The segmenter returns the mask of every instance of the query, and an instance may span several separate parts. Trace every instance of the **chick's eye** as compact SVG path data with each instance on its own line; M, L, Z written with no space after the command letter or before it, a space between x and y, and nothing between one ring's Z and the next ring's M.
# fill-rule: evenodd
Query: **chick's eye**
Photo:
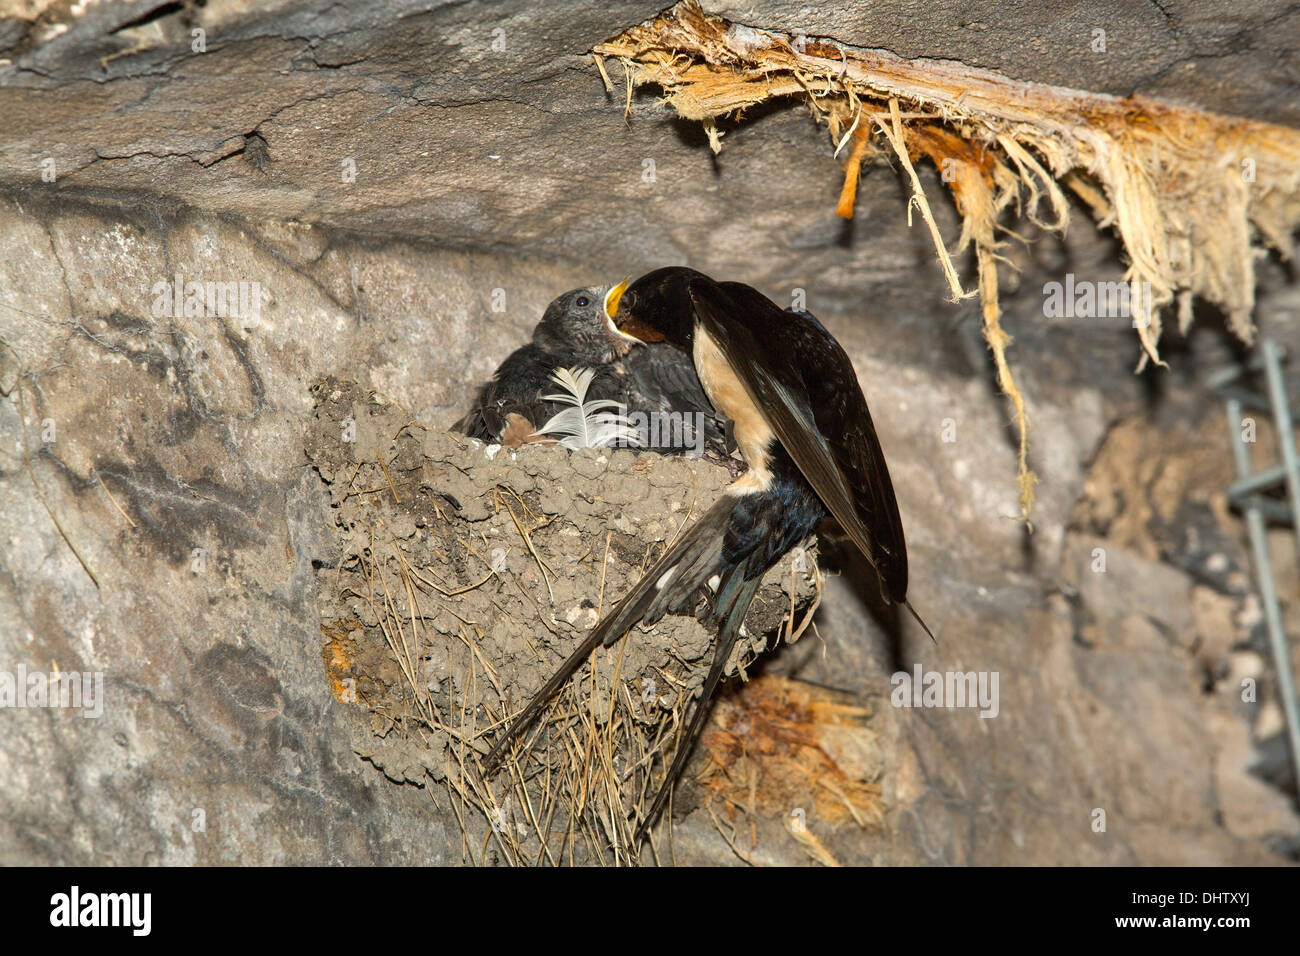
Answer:
M579 296L576 301L576 305L580 308L584 308L590 305L590 299L585 296Z

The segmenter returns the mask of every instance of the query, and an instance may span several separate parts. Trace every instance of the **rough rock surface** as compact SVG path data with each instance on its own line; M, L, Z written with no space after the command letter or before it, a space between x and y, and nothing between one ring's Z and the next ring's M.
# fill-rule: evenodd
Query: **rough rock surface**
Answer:
M161 2L0 5L0 443L0 668L105 674L103 717L52 709L0 710L0 861L80 863L460 862L459 830L417 787L395 785L353 753L354 715L330 693L313 565L331 550L327 496L302 453L314 382L333 374L385 394L423 423L451 422L476 383L525 338L549 298L566 289L679 261L758 286L784 306L799 289L854 359L893 470L912 554L913 600L940 634L937 648L909 625L882 627L864 602L875 585L857 574L829 579L816 630L769 665L768 673L835 686L868 711L881 817L866 830L800 798L811 834L841 863L1261 863L1296 858L1300 826L1272 749L1281 726L1241 526L1224 505L1228 427L1202 378L1235 354L1212 313L1162 350L1173 368L1131 376L1138 344L1121 324L1043 319L1041 285L1069 273L1110 281L1122 273L1113 241L1088 229L1009 251L1023 271L1003 294L1012 355L1032 421L1032 463L1042 479L1032 536L1017 521L1014 451L971 303L946 303L927 234L907 227L901 182L885 167L865 176L851 225L833 217L841 169L805 112L774 108L727 132L722 155L640 93L625 124L621 89L608 96L583 50L658 8L654 5L213 3L147 20ZM902 0L864 8L710 7L740 20L991 67L1028 79L1170 99L1297 125L1296 8L1288 3L1131 5L1113 13L986 2L961 8ZM999 673L1000 713L890 707L891 673L923 668ZM155 286L179 274L186 280L257 282L264 296L255 322L159 310ZM1295 349L1300 294L1276 263L1261 266L1258 326ZM819 859L771 806L736 846L758 863ZM704 805L678 824L678 861L737 861ZM1300 617L1292 543L1282 533L1275 554L1293 634ZM935 203L945 236L958 233L951 208ZM1107 30L1109 54L1089 50L1092 29ZM206 28L207 53L190 51L192 27ZM1244 678L1260 681L1257 701L1241 700Z

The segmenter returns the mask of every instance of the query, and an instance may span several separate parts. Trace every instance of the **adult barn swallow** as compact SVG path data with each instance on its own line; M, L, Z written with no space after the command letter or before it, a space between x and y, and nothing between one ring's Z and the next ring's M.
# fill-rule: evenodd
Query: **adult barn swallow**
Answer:
M537 438L533 432L565 406L545 398L557 391L551 376L559 368L586 367L595 373L586 397L593 400L610 399L623 406L625 414L641 413L645 422L667 421L663 416L675 415L688 432L646 427L644 447L661 452L678 452L697 446L691 427L702 422L704 446L719 457L727 455L724 426L700 386L689 358L678 350L664 345L644 346L618 331L612 321L613 309L628 283L572 290L556 298L548 306L530 341L510 355L476 394L472 409L451 427L455 430L483 441L514 446ZM671 433L678 443L670 446L665 439Z
M703 588L711 605L702 621L718 628L715 654L699 700L667 774L637 832L637 842L654 821L699 734L747 610L765 572L811 533L823 518L831 514L877 572L885 599L906 606L929 633L907 600L908 571L904 534L889 473L864 397L849 357L821 323L807 313L787 312L746 284L715 281L694 270L673 266L643 275L612 303L618 333L645 343L666 343L691 356L695 370L715 408L734 422L735 440L749 468L671 548L593 630L494 745L484 764L493 769L514 739L529 728L547 702L599 644L611 645L639 621L652 626L663 614L694 611Z

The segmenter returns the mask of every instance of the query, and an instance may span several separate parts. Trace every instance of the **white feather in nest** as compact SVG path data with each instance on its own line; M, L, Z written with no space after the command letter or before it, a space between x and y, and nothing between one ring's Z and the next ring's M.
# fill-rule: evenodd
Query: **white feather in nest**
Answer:
M594 370L583 368L558 368L550 376L564 391L560 393L543 396L544 400L574 406L560 411L539 428L535 434L553 438L570 450L591 447L606 447L616 444L640 446L639 432L622 412L608 410L622 408L621 404L611 399L584 400L595 374Z

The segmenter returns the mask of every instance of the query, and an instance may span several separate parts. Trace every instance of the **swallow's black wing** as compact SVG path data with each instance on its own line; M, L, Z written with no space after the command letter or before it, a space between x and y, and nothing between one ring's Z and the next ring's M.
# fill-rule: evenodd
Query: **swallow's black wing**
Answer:
M834 517L880 575L885 596L897 604L906 602L908 571L904 533L888 468L852 363L838 342L813 317L783 311L755 289L742 284L695 280L689 288L698 321L717 344L792 459Z
M504 425L504 415L499 412L494 395L494 382L490 381L480 388L469 411L451 426L452 431L486 442L495 443L498 439Z

